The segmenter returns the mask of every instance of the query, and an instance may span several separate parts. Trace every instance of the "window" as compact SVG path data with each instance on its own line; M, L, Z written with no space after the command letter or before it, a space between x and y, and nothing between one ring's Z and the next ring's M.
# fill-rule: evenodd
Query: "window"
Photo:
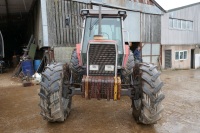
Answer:
M177 28L177 19L173 19L173 28Z
M169 18L169 27L174 29L189 30L193 30L193 21L184 20L172 18Z
M169 21L169 27L172 28L173 28L173 19L170 18Z
M118 44L118 49L119 51L123 51L122 34L121 27L120 29L121 23L121 18L111 18L103 17L101 21L102 25L101 27L102 31L101 33L103 36L103 38L111 40L116 40ZM88 42L93 39L94 35L97 35L98 33L98 28L99 18L97 17L88 17L86 20L84 37L82 49L85 53L87 49L87 47L86 47Z
M188 21L189 23L188 22L189 27L189 30L193 30L193 22L192 21Z
M179 52L175 52L175 59L178 60L179 60Z
M182 27L181 25L182 29L186 29L186 21L185 20L181 20L181 23Z
M143 44L142 51L142 56L143 62L152 63L157 64L158 62L158 60L160 56L160 44L155 44L145 43L147 44Z
M180 55L179 57L181 57L178 59L181 59L179 60L184 59L184 52L180 52L179 51Z
M177 20L177 28L180 29L181 29L181 20Z
M186 21L186 27L188 31L190 28L190 21Z
M187 59L187 51L176 51L175 54L175 60L183 60Z
M187 51L184 51L184 59L187 59Z
M151 55L151 44L144 44L144 46L142 48L142 54L145 55Z

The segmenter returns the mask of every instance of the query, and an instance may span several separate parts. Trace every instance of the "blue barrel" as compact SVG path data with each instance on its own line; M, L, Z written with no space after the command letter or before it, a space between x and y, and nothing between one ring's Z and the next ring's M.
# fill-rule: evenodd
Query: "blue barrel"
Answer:
M36 72L39 67L41 63L41 60L34 60L34 69Z
M27 61L23 61L22 64L22 70L24 74L24 75L28 76L32 76L34 74L33 65L33 61L31 60L25 60Z

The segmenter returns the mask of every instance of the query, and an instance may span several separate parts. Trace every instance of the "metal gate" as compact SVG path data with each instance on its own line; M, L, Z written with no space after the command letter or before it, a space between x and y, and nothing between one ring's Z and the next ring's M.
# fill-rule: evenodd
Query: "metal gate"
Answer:
M165 66L166 70L167 68L171 68L171 50L165 50Z

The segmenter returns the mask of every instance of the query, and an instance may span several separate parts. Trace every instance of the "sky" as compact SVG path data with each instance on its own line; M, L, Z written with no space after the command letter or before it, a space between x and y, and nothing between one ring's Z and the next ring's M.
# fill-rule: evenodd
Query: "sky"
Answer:
M156 0L157 4L158 2L160 6L161 5L165 10L167 10L180 7L191 4L195 3L200 2L200 0Z

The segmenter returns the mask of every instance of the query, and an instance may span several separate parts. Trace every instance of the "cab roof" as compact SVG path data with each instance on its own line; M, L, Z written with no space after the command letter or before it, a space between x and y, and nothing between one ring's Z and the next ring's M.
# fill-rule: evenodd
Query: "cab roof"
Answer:
M110 17L108 16L113 17L123 17L124 20L127 16L127 15L126 11L122 10L101 10L101 11L102 16L106 16ZM82 9L81 11L81 15L82 17L87 16L99 16L99 10L87 9Z

